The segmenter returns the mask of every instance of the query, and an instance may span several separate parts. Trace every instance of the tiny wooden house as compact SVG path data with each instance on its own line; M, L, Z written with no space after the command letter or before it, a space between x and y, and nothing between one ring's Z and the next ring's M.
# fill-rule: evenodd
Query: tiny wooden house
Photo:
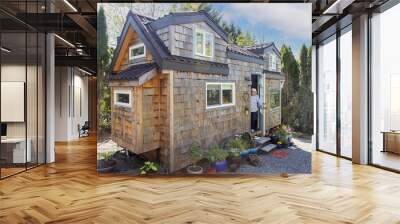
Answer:
M228 42L228 37L221 27L205 12L172 13L156 20L129 12L127 19L117 45L112 63L112 72L109 76L112 98L112 139L119 145L137 154L149 153L159 149L161 162L172 172L185 166L190 163L188 149L191 143L198 142L205 148L235 134L250 130L249 102L251 87L257 88L264 105L260 112L259 127L264 132L268 129L280 124L280 93L284 77L280 71L280 54L273 43L259 45L248 47L240 47Z

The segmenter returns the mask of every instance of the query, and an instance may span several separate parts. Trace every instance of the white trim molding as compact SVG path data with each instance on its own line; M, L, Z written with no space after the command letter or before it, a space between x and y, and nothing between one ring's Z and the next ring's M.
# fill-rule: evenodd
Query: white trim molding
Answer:
M204 30L202 29L196 28L194 29L193 42L193 47L194 55L210 58L213 58L214 56L214 42L215 42L214 38L214 34L210 32ZM203 40L202 45L203 51L202 53L198 53L197 50L197 33L201 33L203 36ZM207 35L211 37L211 55L207 55L206 52L206 37Z
M236 93L235 88L235 82L206 82L206 89L205 93L206 101L206 109L220 108L224 107L233 106L235 105L235 97ZM208 106L207 94L209 85L220 85L220 104L218 105L214 105ZM227 104L223 104L223 96L222 91L225 90L229 90L231 89L232 91L232 103ZM231 85L231 88L223 88L223 85L228 85L226 84Z
M131 108L132 106L132 91L129 89L115 89L114 92L114 105L118 106L127 107ZM128 94L129 96L129 103L119 102L118 99L117 95L119 94Z
M135 44L129 47L129 60L133 60L135 59L142 58L146 57L146 45L145 47L144 43L138 43L136 44ZM144 50L143 49L143 54L138 55L134 56L132 54L132 50L135 49L141 48L142 46Z

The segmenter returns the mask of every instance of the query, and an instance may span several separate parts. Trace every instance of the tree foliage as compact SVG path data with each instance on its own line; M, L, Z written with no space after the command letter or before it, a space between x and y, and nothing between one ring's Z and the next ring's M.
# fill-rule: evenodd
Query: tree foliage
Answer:
M283 45L281 49L282 65L282 71L286 77L282 92L282 123L292 128L296 131L309 135L313 134L313 96L311 88L311 48L308 48L304 45L301 47L299 61L296 60L290 47Z
M109 49L108 44L108 40L106 18L104 8L100 7L97 18L98 24L97 23L98 31L97 46L98 80L98 124L99 132L109 132L111 129L111 97L109 84L107 78L106 78L108 73L110 64L111 56L113 52Z

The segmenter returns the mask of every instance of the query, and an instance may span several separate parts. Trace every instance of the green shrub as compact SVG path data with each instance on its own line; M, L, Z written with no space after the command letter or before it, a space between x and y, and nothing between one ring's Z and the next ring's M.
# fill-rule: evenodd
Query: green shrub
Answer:
M235 148L241 150L241 151L246 149L247 148L245 142L240 138L235 138L237 139L233 139L229 141L227 145L228 149L233 149Z
M141 175L146 174L150 172L154 172L154 173L159 171L160 167L160 165L154 162L148 161L146 161L142 167L140 169L140 173Z
M190 149L190 156L193 164L197 164L195 163L200 160L203 156L203 153L199 144L200 143L195 142L191 144Z
M107 152L102 152L98 154L98 159L103 160L107 160L111 159L115 152L111 151L105 151Z
M210 162L223 161L227 158L228 154L228 151L224 150L217 145L212 145L208 152L208 160L209 158Z

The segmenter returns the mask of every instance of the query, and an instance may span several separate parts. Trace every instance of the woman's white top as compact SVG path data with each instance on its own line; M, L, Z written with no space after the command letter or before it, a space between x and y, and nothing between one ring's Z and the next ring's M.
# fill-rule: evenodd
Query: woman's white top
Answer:
M251 96L251 100L250 111L253 112L257 112L259 108L260 108L262 104L259 96L257 95L253 96Z

